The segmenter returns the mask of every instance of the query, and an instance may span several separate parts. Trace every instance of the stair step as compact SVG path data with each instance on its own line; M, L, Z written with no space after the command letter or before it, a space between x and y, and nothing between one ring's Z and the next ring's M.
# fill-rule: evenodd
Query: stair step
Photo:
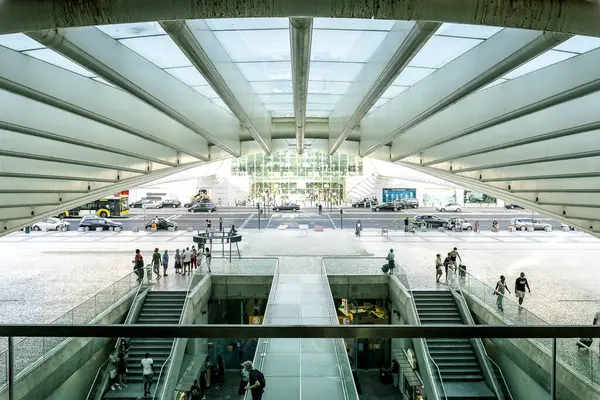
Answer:
M477 382L484 381L483 375L479 374L473 374L459 375L455 376L451 375L447 376L442 373L442 378L443 382L447 383L448 382Z
M467 349L472 351L472 347L470 343L447 343L442 342L438 343L428 343L428 348L431 350L447 349L450 350L462 350Z
M470 369L475 368L479 372L479 365L476 360L436 360L436 364L440 370L455 368L468 368Z

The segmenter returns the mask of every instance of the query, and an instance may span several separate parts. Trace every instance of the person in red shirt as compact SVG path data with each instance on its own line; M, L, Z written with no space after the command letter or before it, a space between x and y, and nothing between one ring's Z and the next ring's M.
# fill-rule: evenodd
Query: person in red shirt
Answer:
M138 277L138 281L139 280L143 279L143 272L144 264L143 257L139 249L135 249L135 257L133 261L132 262L134 265L134 271Z

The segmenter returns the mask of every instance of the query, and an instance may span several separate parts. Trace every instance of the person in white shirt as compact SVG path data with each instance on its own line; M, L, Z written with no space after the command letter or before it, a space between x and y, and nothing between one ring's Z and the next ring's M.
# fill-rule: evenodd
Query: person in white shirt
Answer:
M150 357L149 353L145 353L145 355L141 362L143 376L144 392L144 397L150 394L150 388L152 384L154 371L153 361Z

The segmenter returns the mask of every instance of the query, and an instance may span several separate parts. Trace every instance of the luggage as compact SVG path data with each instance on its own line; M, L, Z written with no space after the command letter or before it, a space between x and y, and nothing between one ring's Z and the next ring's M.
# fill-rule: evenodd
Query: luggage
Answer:
M466 277L466 266L464 265L459 265L459 276L462 277Z
M389 264L384 264L381 269L383 273L388 273L389 271Z
M591 338L582 338L577 341L577 345L579 349L584 348L589 348L593 342L593 339Z

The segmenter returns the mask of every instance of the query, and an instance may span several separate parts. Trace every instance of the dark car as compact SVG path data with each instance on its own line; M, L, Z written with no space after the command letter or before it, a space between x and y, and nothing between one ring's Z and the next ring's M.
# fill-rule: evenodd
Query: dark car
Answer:
M399 210L402 209L402 204L398 201L394 202L389 202L383 203L379 205L375 205L372 207L373 211L378 211L376 212L383 210L394 211L394 212Z
M378 204L378 200L375 198L363 198L363 199L356 201L352 203L352 207L356 208L363 207L370 207L374 206Z
M145 228L146 230L150 230L150 229L154 223L156 223L157 229L160 230L167 230L170 228L174 228L174 230L178 230L178 226L175 222L169 221L163 218L158 218L158 219L157 223L155 220L151 220L146 223Z
M176 208L181 206L181 202L179 200L175 199L168 199L164 200L160 203L159 208L168 207Z
M212 203L208 202L200 202L195 204L188 209L188 212L193 212L191 213L200 212L213 212L217 210L216 206Z
M79 227L88 230L94 230L97 228L101 228L104 230L110 230L110 228L122 228L122 223L113 221L106 218L102 218L97 216L86 216L79 222Z
M505 208L510 209L523 209L525 208L517 204L511 203L505 205Z
M442 227L446 227L448 221L432 215L420 215L414 217L414 221L417 222L421 222L434 228Z
M184 207L189 208L193 207L198 204L201 203L211 203L210 199L204 198L200 198L202 199L196 199L184 204Z
M133 202L129 204L129 208L142 208L142 204L145 203L141 200L140 200Z
M293 212L300 210L300 206L296 204L292 203L283 203L285 204L274 206L272 210L277 212L280 211L295 211Z
M400 200L400 204L401 204L403 208L417 208L419 207L419 203L418 199L414 198L409 198L411 199L404 199Z

